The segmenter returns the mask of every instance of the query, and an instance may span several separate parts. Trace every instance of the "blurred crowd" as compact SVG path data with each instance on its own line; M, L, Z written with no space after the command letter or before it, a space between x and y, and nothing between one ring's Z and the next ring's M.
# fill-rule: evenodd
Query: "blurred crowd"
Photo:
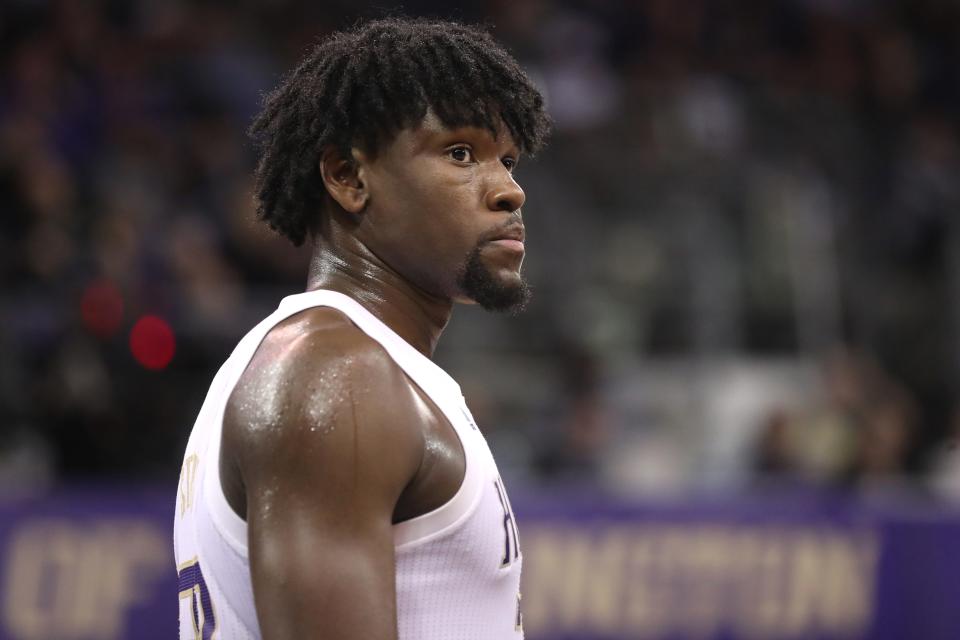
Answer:
M957 382L960 365L960 6L949 0L708 0L464 2L458 6L426 0L405 3L404 13L487 22L543 87L556 127L550 147L517 170L528 197L529 275L536 297L527 315L503 320L467 309L456 314L437 358L459 379L505 466L529 481L569 479L629 488L702 486L722 477L731 488L772 481L842 487L918 484L955 497L960 491L960 457L949 446L960 430ZM255 159L244 133L262 97L318 37L383 10L357 3L60 0L9 0L0 7L0 469L8 487L83 477L174 478L183 444L212 376L239 337L286 295L303 289L306 257L254 221L250 177ZM145 359L132 347L131 330L143 316L159 318L176 339L171 358Z

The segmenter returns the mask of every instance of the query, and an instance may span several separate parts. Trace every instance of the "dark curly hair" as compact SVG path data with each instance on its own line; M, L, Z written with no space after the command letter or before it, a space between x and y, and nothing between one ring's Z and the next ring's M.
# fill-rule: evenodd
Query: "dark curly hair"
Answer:
M480 28L445 21L390 18L361 24L348 31L336 33L322 40L264 101L264 107L251 126L250 133L262 152L255 175L258 216L296 245L302 245L320 209L325 190L318 168L322 150L333 144L347 158L352 146L374 155L402 129L419 125L429 107L446 126L477 126L494 132L502 121L524 153L533 154L543 145L551 124L540 93L509 53Z

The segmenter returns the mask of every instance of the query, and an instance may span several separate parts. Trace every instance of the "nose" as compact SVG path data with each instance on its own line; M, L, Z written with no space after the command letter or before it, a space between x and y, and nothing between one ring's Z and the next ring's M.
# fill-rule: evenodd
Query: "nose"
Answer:
M520 210L525 201L525 195L522 189L509 172L504 169L496 177L486 195L486 204L490 210L513 212Z

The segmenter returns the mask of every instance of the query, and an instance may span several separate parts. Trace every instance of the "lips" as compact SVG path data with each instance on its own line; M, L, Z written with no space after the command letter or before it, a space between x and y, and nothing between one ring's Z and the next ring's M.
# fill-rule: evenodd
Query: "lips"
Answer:
M525 237L525 230L523 224L512 224L504 228L497 230L491 234L488 242L505 250L521 254L525 251L524 241Z
M515 225L506 228L495 233L490 239L490 241L511 240L523 243L525 239L525 228L521 225Z
M525 248L523 241L508 238L501 238L490 241L491 243L505 249L511 250L522 254L525 250Z

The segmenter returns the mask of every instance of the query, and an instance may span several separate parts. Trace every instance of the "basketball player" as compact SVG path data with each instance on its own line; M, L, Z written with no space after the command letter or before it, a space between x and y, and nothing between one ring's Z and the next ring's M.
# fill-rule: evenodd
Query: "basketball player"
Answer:
M520 157L540 148L549 129L541 96L515 61L482 30L444 22L390 19L366 24L326 39L270 94L251 131L263 148L256 176L259 216L296 245L309 241L313 249L306 292L284 298L278 309L243 338L213 381L186 447L177 504L174 543L180 579L180 637L225 640L379 639L454 640L520 638L520 553L514 516L488 447L473 421L457 383L429 359L457 301L500 311L520 310L529 295L519 270L524 256L523 192L512 175Z

